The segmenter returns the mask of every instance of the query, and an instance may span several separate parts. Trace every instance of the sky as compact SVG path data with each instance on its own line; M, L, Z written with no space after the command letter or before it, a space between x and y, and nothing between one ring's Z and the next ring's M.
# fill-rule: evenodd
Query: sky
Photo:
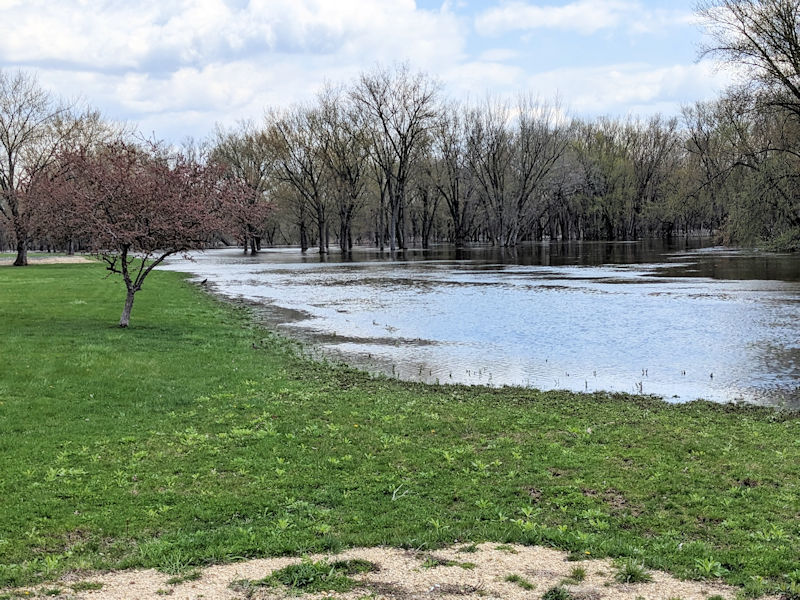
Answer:
M66 98L81 98L102 111L107 118L137 124L143 134L174 142L210 135L217 123L228 128L245 119L260 121L266 109L311 100L325 83L348 83L362 72L403 61L439 80L446 96L479 102L488 96L512 98L523 91L547 100L557 98L568 114L579 117L678 114L681 105L716 97L731 81L731 74L697 57L703 33L693 14L693 0L346 0L0 0L0 22L5 23L0 41L0 70L35 72L42 86Z

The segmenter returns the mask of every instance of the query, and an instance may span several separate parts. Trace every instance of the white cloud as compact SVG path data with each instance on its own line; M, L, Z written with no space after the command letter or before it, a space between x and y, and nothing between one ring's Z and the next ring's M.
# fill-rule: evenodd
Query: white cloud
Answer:
M641 63L622 64L588 68L568 68L555 70L531 76L526 82L530 88L546 96L560 95L565 101L572 113L586 115L639 113L650 114L655 112L676 113L682 104L713 98L730 83L730 76L717 71L710 61L702 61L696 64L659 67Z
M513 31L520 31L544 28L571 31L575 31L582 34L591 34L601 30L623 27L637 33L645 33L667 25L688 23L692 15L683 11L647 10L638 0L579 0L559 5L540 5L518 0L514 0L489 9L478 15L475 21L475 28L481 35L499 35Z
M470 48L473 22L459 12L459 3L446 1L436 10L420 10L412 0L141 0L131 3L87 0L0 0L0 18L11 24L0 37L0 68L20 68L36 72L44 86L68 97L81 96L111 118L137 122L143 132L178 141L188 134L201 137L212 130L215 122L231 125L241 119L260 119L265 108L310 99L325 81L346 82L375 65L408 60L413 67L442 78L450 95L480 99L489 92L511 98L526 88L551 99L558 91L565 104L582 113L625 112L629 106L644 107L676 104L678 98L707 97L712 83L723 80L704 66L651 67L646 64L588 68L578 66L532 75L532 65L538 63L509 39L494 47ZM493 34L545 26L584 33L620 26L634 32L681 23L684 13L645 10L639 0L575 0L556 6L536 6L530 2L512 1L483 12L474 23L480 33ZM576 43L565 35L565 44Z
M311 96L326 81L345 81L377 63L387 64L407 60L417 68L436 74L462 59L468 26L445 7L436 11L417 10L414 0L253 0L246 2L215 0L144 0L133 3L109 2L99 3L77 0L11 2L3 0L3 22L15 24L0 35L0 67L35 70L43 84L66 96L82 95L113 118L127 118L141 122L145 132L155 127L160 135L172 136L182 124L193 124L193 131L210 131L215 121L232 122L244 118L260 118L266 105L285 105Z

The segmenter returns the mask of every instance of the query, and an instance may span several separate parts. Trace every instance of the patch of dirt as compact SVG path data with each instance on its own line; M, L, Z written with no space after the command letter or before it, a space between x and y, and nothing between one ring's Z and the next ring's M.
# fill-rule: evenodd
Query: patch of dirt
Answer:
M349 593L328 593L302 594L302 599L315 600L334 597L341 600L356 600L367 597L377 600L415 600L432 599L459 600L466 598L517 600L538 600L553 586L564 585L577 600L634 600L641 597L651 600L705 600L714 594L732 600L737 596L737 588L709 582L682 581L662 572L652 572L652 583L620 584L614 580L615 568L611 560L568 561L568 553L548 548L505 544L501 550L496 543L482 543L467 558L476 567L467 569L457 565L466 558L454 547L437 551L437 558L453 562L454 566L440 565L430 569L423 566L428 554L384 547L351 549L334 556L314 555L309 558L335 560L362 559L375 563L379 570L353 576L359 585ZM251 560L201 569L199 579L172 585L166 584L170 576L153 570L136 570L89 574L83 573L77 581L73 573L59 581L36 587L0 591L24 597L26 590L32 596L42 589L61 588L63 599L99 600L156 599L168 597L172 600L241 600L246 599L281 600L298 597L297 591L282 587L265 587L245 589L232 583L243 580L259 580L288 565L300 562L300 558L281 557ZM583 567L588 575L581 583L569 583L568 578L575 565ZM103 583L101 589L74 592L72 588L80 581ZM505 580L511 575L520 575L536 587L527 591L516 583Z

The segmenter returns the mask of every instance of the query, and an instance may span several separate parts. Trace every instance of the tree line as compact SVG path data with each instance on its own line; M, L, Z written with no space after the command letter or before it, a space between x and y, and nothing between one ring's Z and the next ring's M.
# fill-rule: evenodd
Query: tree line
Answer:
M129 305L153 263L136 262L136 257L152 258L155 264L170 254L222 242L239 244L254 253L264 245L294 244L326 254L334 246L347 253L358 243L393 250L445 241L458 245L480 242L507 247L538 240L616 240L696 234L715 235L729 244L771 244L797 250L800 242L800 0L706 0L697 6L712 41L704 52L740 69L744 80L713 101L686 106L678 117L570 119L560 103L523 92L513 101L489 97L472 105L446 98L437 80L404 64L368 70L349 83L326 86L313 100L281 110L269 109L262 120L218 129L207 140L174 148L141 138L83 104L63 101L42 88L30 73L0 71L0 247L16 250L15 265L26 265L28 248L97 252L126 281Z

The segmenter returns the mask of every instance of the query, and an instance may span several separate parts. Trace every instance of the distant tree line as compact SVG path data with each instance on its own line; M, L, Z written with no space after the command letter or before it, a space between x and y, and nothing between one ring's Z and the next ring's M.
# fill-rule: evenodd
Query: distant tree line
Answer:
M327 86L314 100L285 110L269 110L263 120L217 130L209 140L177 152L132 138L129 132L106 122L94 111L55 99L25 73L0 75L0 246L17 250L16 264L25 264L27 248L100 251L113 241L81 212L89 209L85 198L98 190L80 169L114 174L110 164L137 156L136 174L163 165L205 200L199 204L183 200L196 219L203 206L208 220L196 231L181 221L181 231L192 231L191 239L169 241L172 252L204 244L237 242L252 253L267 245L295 244L324 254L334 248L346 253L359 243L394 250L446 241L458 245L480 242L507 247L538 240L617 240L703 234L734 244L771 244L785 248L800 247L800 24L798 0L713 0L698 6L713 41L705 52L744 71L743 83L716 100L685 107L679 117L572 119L557 102L522 93L513 102L490 97L471 105L446 99L437 80L402 65L365 72L348 84ZM133 254L146 238L151 249L167 239L145 236L128 247ZM129 198L118 209L141 210ZM130 194L148 185L139 182L128 185ZM176 192L169 199L170 210L182 196ZM202 173L202 184L188 175ZM85 201L68 203L70 194ZM94 230L77 225L92 222ZM96 201L91 210L104 211Z

